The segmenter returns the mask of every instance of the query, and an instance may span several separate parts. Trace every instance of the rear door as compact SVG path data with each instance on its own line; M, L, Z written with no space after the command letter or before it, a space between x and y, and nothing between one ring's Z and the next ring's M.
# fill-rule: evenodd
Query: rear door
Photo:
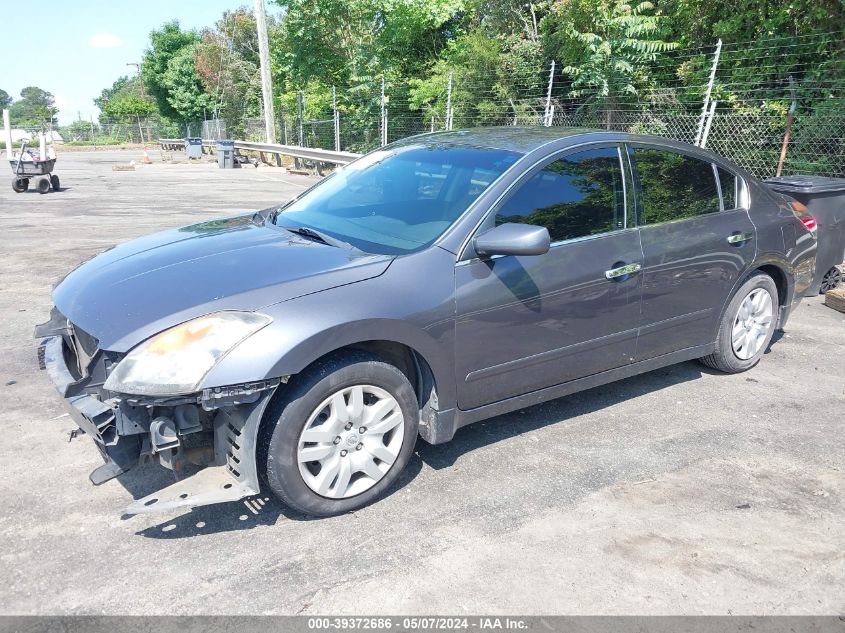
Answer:
M722 309L734 285L755 258L755 230L747 211L747 196L742 179L702 158L655 146L631 145L629 151L635 165L638 199L637 205L644 259L641 327L637 347L637 360L644 360L675 351L713 342Z
M458 262L456 269L456 365L459 408L466 410L631 363L635 349L639 315L641 250L638 232L634 225L632 205L626 205L626 175L619 146L604 146L576 150L551 158L531 171L490 215L479 233L501 223L524 223L546 226L553 241L549 252L541 256L476 258ZM635 265L628 274L610 272L628 265Z

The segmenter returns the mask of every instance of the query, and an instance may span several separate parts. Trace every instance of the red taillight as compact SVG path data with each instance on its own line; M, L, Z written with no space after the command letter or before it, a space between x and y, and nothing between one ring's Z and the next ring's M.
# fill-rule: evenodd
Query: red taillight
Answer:
M807 230L814 234L817 230L817 222L808 212L807 206L795 200L789 202L795 216L800 220Z
M812 232L816 231L817 227L817 222L813 217L808 215L804 215L804 216L800 218L802 222L807 229Z

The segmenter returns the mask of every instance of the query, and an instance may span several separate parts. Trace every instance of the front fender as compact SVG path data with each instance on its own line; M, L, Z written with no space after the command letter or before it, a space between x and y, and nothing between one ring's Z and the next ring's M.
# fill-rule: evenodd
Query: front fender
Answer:
M453 357L454 323L454 256L437 248L410 256L398 258L382 276L328 290L270 306L260 310L273 318L273 322L240 344L214 367L204 379L201 389L280 377L299 373L320 357L345 346L366 341L388 341L402 344L416 351L428 364L434 374L441 408L451 407L456 400Z

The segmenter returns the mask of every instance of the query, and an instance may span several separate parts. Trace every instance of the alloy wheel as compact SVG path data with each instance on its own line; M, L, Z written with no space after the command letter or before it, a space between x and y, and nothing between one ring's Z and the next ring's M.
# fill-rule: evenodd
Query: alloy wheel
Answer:
M842 273L838 267L833 267L827 271L823 277L820 288L820 293L823 294L838 287L842 282Z
M741 303L733 326L731 339L733 352L740 360L748 360L757 354L766 340L773 318L773 302L771 294L764 288L756 288L749 293Z
M336 499L352 497L368 490L384 477L398 458L404 439L404 417L398 401L383 389L370 385L354 385L337 391L324 400L310 415L300 436L297 448L297 459L301 476L310 489L321 496Z

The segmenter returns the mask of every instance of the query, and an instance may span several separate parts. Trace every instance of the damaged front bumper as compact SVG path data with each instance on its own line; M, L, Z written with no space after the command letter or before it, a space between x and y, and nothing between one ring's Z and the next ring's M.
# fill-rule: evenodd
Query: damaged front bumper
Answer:
M155 461L178 474L201 467L198 471L161 490L133 502L126 510L127 514L149 513L237 500L260 492L255 460L258 429L265 409L281 381L277 379L210 389L180 398L159 398L126 396L105 391L102 386L109 371L120 361L118 356L96 348L96 340L81 332L55 310L50 321L36 328L39 364L48 374L81 432L92 438L105 462L90 474L91 483L99 485L137 466Z

